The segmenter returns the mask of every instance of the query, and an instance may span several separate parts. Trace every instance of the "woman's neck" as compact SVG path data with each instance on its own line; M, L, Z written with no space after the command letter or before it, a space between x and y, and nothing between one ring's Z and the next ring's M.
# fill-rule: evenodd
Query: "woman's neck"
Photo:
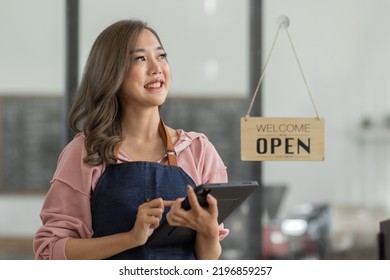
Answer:
M124 113L122 117L121 123L123 134L125 138L129 138L137 139L145 141L158 137L158 129L160 121L160 115L158 109L156 110L150 110L146 112L135 112L129 111Z

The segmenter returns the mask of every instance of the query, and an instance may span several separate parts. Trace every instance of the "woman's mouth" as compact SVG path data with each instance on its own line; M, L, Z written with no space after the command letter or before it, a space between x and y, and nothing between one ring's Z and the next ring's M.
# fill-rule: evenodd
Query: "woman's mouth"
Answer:
M147 89L158 89L162 87L163 83L162 81L156 81L158 82L153 82L145 85L144 88Z

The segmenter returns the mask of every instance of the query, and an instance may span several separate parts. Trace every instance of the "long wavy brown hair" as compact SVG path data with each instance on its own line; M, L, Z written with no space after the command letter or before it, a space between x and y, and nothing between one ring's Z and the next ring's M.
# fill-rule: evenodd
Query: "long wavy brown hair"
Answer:
M69 125L74 132L84 132L86 139L85 143L87 152L84 162L93 165L98 165L103 163L108 165L117 163L117 148L119 144L123 139L121 124L121 105L118 96L121 87L129 67L131 51L134 49L140 33L145 28L151 31L156 37L161 45L161 40L155 31L144 22L137 20L123 20L115 23L106 28L97 38L92 47L87 61L84 70L83 76L78 89L72 103L69 114Z

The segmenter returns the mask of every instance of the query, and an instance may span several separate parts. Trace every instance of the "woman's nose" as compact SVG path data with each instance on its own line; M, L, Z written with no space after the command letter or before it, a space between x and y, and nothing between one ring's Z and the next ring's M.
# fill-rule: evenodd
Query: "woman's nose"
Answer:
M158 61L154 60L149 60L150 65L149 66L149 70L152 75L161 74L162 70L161 69L160 63L159 65Z

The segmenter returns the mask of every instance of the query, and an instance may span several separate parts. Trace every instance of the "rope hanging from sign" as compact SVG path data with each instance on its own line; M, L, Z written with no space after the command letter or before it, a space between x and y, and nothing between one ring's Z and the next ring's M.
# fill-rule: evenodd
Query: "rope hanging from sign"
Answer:
M314 109L316 114L316 118L320 120L320 117L317 109L309 86L301 64L299 59L294 45L289 32L288 33L289 20L287 16L281 16L280 19L280 23L278 28L269 54L266 60L265 65L261 74L250 104L249 108L245 117L246 122L249 117L250 117L250 113L254 104L257 95L264 77L265 73L267 70L269 65L270 59L275 48L281 29L284 27L289 40L290 44L302 76L305 85L311 100Z

